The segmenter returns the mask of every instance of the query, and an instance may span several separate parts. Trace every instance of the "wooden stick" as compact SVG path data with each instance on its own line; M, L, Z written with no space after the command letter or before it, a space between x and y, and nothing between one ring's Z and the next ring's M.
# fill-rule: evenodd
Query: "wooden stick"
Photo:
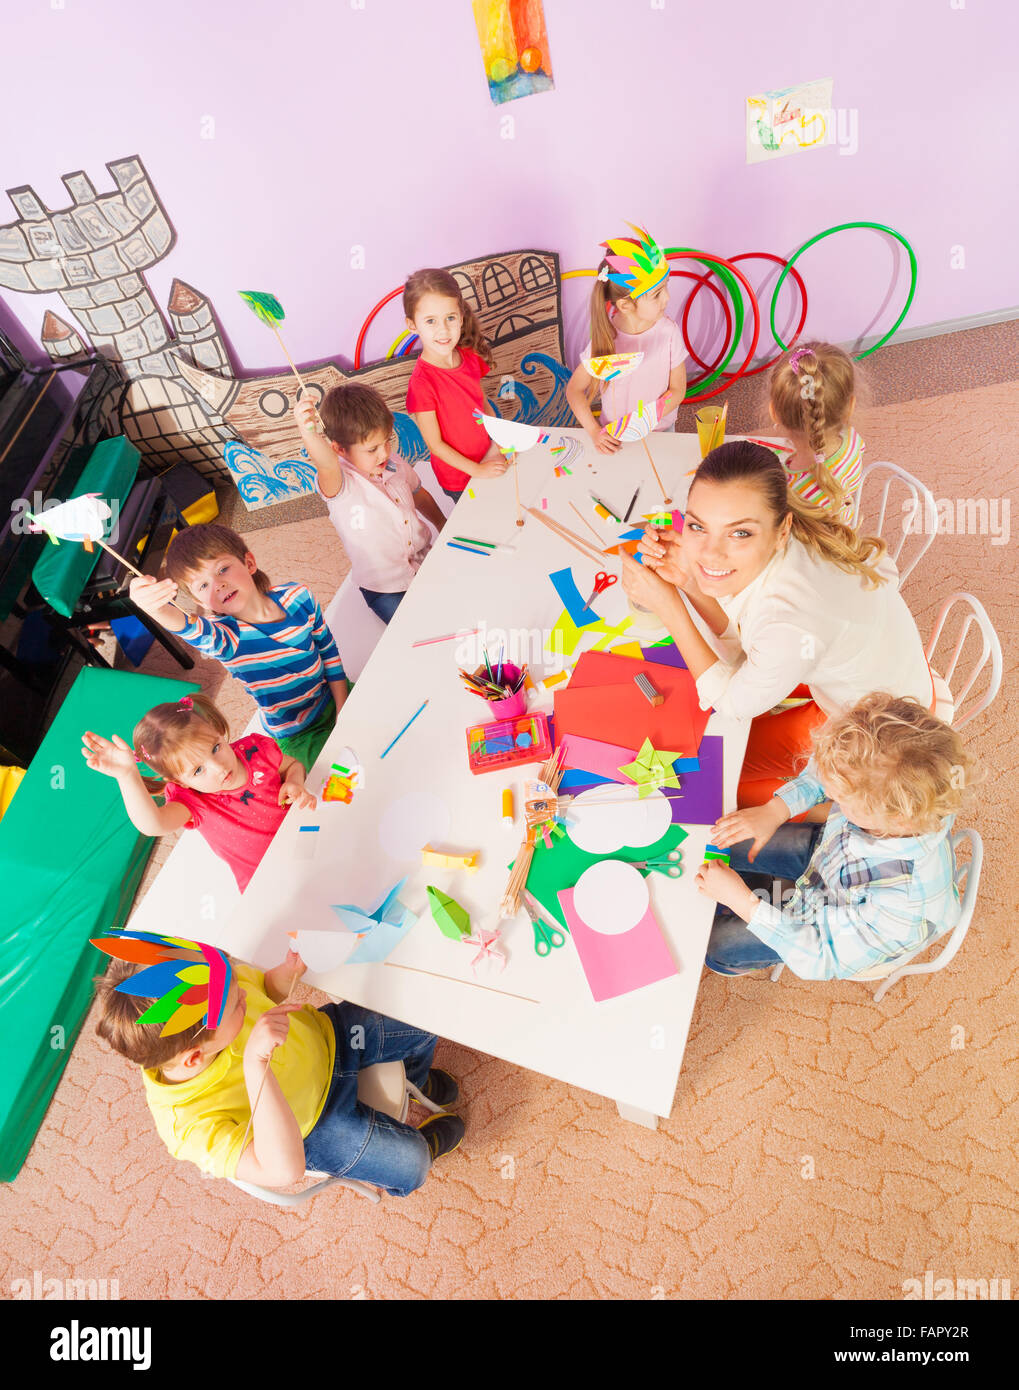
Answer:
M288 352L277 326L273 325L273 330L279 342L280 346L303 394L307 389L303 380ZM324 427L316 407L315 414L315 433L324 434Z
M145 577L142 573L125 558L108 545L102 539L97 538L95 542L129 570L137 577ZM171 599L169 605L174 607L186 617L190 622L193 617Z
M664 504L669 505L672 499L668 495L656 468L648 446L646 436L641 440L654 475L663 494Z
M521 507L519 489L519 480L517 462L517 454L514 450L513 459L513 468L515 488L517 513L516 524L519 527L523 527L525 523L521 514Z
M603 537L599 535L595 529L583 515L571 500L569 504L583 524L591 531L600 547Z
M605 555L604 551L595 551L588 543L564 526L532 508L525 508L526 511L557 534L564 540L582 553L587 558L592 559L600 565L604 562Z
M271 1060L271 1052L266 1061L262 1077L249 1117L240 1148L240 1153L242 1156L252 1127L254 1115L268 1074ZM292 979L290 988L283 1003L289 1003L297 978L296 972Z

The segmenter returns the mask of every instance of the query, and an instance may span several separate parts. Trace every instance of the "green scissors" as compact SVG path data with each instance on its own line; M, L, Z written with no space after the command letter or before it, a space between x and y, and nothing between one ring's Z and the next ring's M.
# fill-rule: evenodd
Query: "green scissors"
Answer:
M522 895L522 902L524 909L532 923L534 935L534 950L539 957L545 957L551 954L552 949L565 945L566 937L559 928L548 925L537 913L532 904L531 895L525 891Z
M677 849L672 849L666 854L651 860L639 861L632 861L635 867L649 871L653 870L674 878L677 878L682 875L681 860L681 852Z

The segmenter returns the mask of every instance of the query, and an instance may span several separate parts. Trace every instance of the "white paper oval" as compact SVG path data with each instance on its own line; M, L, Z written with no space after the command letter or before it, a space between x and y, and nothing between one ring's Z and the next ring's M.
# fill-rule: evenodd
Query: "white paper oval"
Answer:
M667 798L657 789L640 801L634 785L601 784L577 795L568 810L567 831L571 840L580 848L591 854L611 853L625 846L638 847L654 844L664 836L671 823L671 807Z
M431 793L421 792L407 795L390 804L380 818L378 836L381 847L392 858L400 861L418 859L425 844L441 844L447 839L450 823L450 809L445 801Z
M605 860L587 869L575 886L573 901L577 914L588 927L602 934L613 935L628 932L644 917L649 905L649 893L646 881L640 871L630 864L616 860Z

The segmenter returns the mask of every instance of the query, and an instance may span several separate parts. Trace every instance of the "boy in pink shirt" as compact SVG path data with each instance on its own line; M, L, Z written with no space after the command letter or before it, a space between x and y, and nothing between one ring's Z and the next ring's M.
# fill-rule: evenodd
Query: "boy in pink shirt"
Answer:
M416 471L391 449L395 441L393 415L379 393L365 384L351 383L337 386L326 394L318 411L326 434L315 433L316 406L307 397L296 404L294 414L306 450L317 471L318 488L352 565L353 576L368 606L388 625L445 519L428 491L423 487Z

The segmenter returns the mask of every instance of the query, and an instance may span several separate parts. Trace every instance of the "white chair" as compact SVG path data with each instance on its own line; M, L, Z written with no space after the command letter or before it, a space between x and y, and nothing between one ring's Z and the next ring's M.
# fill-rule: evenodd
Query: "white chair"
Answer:
M937 716L957 729L962 728L990 705L1000 689L1002 678L1002 653L999 639L984 607L973 595L960 591L946 598L937 616L926 650L926 655L934 679ZM970 611L961 616L961 624L950 662L943 675L935 668L936 653L950 613L956 603L968 606ZM953 688L960 657L974 622L979 629L982 639L981 649L964 684L957 690ZM963 714L960 710L989 660L991 664L989 684L983 694L974 698ZM946 640L945 652L949 644Z
M395 1061L376 1064L361 1071L358 1080L357 1094L362 1103L405 1123L411 1097L424 1108L434 1114L444 1113L442 1107L426 1099L419 1089L407 1080L403 1063ZM315 1184L296 1193L284 1193L239 1179L230 1179L232 1184L260 1200L285 1208L301 1207L312 1197L336 1182L354 1191L376 1204L381 1201L381 1191L364 1181L308 1171L305 1176L319 1179Z
M982 866L983 848L981 837L973 829L965 829L952 837L953 851L957 851L962 840L968 840L971 847L971 858L961 863L956 858L955 882L962 895L960 919L948 932L939 934L908 955L882 964L850 978L855 982L865 982L880 979L882 983L872 996L875 1003L880 1002L891 986L906 975L935 972L944 968L956 955L968 930L974 913ZM929 962L912 964L916 957L924 953L948 935L937 957ZM785 967L783 961L773 968L770 979L774 982L779 979Z
M889 554L899 569L899 589L933 543L938 531L938 516L935 498L926 485L897 465L889 462L876 462L864 467L851 525L856 529L860 524L865 493L869 498L883 482L879 513L876 525L867 522L866 533L880 536L887 542ZM900 484L906 495L900 499L901 523L898 532L890 524L889 535L883 534L892 484ZM912 549L907 563L900 561L907 539L912 536L923 538Z

